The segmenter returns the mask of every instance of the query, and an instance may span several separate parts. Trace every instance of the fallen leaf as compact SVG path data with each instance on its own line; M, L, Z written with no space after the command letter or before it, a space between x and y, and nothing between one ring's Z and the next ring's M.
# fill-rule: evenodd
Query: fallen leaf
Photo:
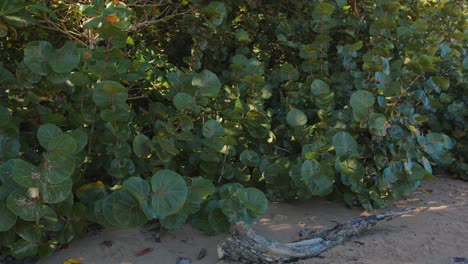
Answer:
M431 194L433 191L434 190L428 189L422 189L421 192L425 194Z
M120 19L114 14L110 14L112 15L108 15L103 18L108 22L112 23L116 23L120 21Z
M154 250L153 249L153 248L145 248L145 249L135 254L135 256L141 256L149 253Z
M63 263L66 264L82 264L82 262L80 260L71 258L69 259L68 259Z
M203 258L207 255L207 250L204 248L202 248L199 253L197 257L197 260L201 260Z
M109 240L104 240L106 241L103 241L99 244L107 247L109 247L113 246L113 241Z
M58 248L58 250L63 250L68 248L69 244L67 243L65 244L61 244Z

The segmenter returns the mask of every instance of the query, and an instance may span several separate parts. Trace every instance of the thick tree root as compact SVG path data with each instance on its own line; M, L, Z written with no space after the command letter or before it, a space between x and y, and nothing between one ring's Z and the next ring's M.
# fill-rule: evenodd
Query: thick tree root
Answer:
M322 252L349 238L357 235L369 229L382 220L388 220L396 216L412 213L415 209L398 209L379 214L357 218L337 226L331 229L316 233L312 231L306 232L300 241L289 243L283 243L272 241L258 235L248 226L244 222L237 223L233 235L225 240L222 244L218 246L218 254L220 259L239 261L245 263L291 263L302 259L306 259L318 256Z

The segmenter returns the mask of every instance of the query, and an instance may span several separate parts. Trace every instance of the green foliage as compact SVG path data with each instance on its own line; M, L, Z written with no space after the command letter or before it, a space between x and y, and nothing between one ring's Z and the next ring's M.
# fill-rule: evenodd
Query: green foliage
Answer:
M20 257L51 255L58 245L67 243L85 230L89 221L112 227L136 227L156 218L167 229L179 228L190 219L194 226L211 234L225 232L237 221L251 222L265 214L268 200L297 200L319 196L342 199L350 206L360 205L369 210L385 206L385 199L410 194L424 178L430 178L435 165L443 167L466 179L467 84L466 79L468 69L466 4L454 1L409 3L395 0L359 1L355 7L345 2L290 1L269 3L216 1L159 1L160 6L123 1L78 1L74 5L59 1L0 1L0 83L4 92L0 97L0 235L0 253Z

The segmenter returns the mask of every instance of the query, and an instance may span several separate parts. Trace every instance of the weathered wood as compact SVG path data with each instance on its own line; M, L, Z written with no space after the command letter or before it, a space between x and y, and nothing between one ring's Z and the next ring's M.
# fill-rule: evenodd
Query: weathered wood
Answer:
M393 217L405 214L412 213L415 209L398 209L379 214L357 218L337 226L331 229L318 233L312 231L305 234L303 238L299 241L288 243L282 243L269 240L257 234L249 226L242 222L237 223L232 236L226 239L222 244L218 246L218 254L220 259L239 261L246 263L291 263L303 259L315 257L324 251L351 237L355 236L370 228L379 222L390 219Z

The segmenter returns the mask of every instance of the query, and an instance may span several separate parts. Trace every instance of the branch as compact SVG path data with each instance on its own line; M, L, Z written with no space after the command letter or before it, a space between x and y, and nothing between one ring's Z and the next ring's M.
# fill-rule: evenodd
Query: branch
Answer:
M322 252L342 242L367 230L379 222L390 219L396 216L413 213L415 209L398 209L379 214L357 218L335 227L317 234L313 231L309 231L302 240L290 243L282 243L269 240L257 234L243 222L237 223L233 235L225 240L218 248L218 255L220 259L239 261L249 263L289 263L318 256Z

